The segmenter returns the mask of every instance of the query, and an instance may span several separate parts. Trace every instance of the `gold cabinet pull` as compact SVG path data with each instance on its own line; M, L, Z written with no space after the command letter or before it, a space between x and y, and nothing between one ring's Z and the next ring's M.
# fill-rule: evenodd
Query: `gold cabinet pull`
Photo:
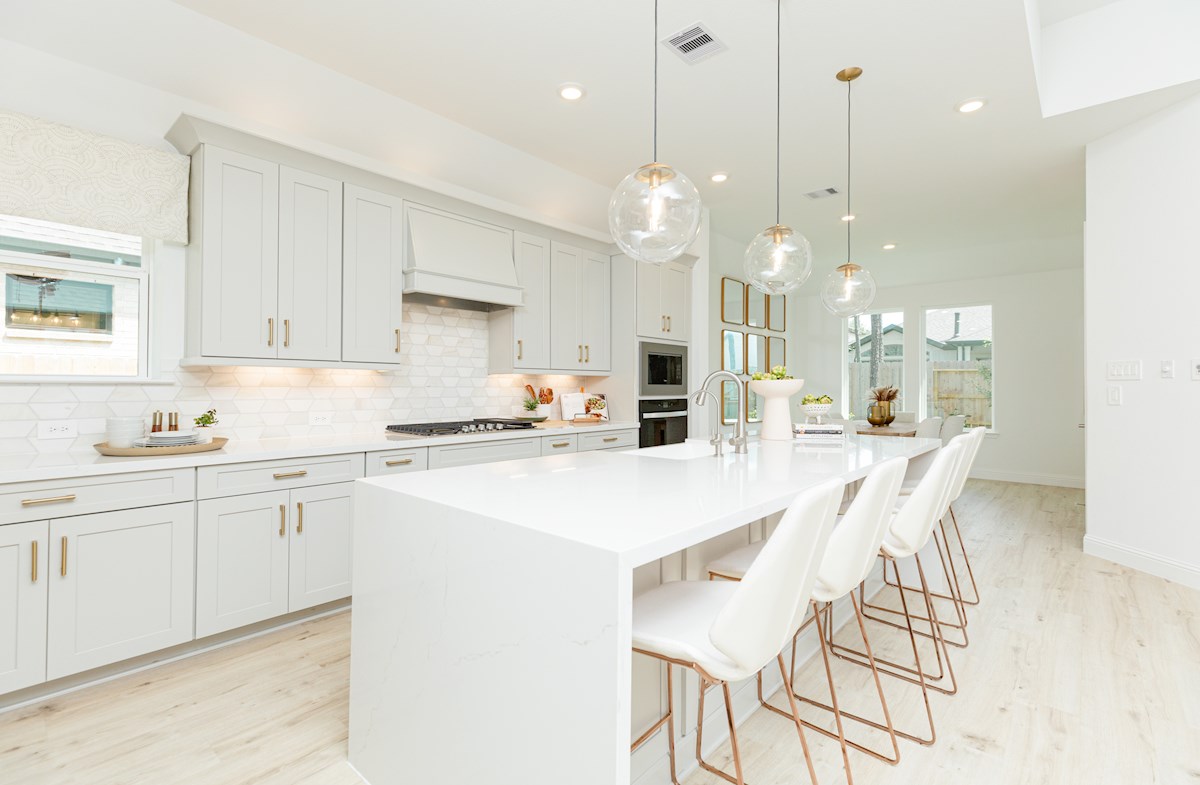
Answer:
M77 498L75 494L67 494L58 496L32 499L26 499L21 501L21 506L31 506L54 503L67 502L73 501Z
M523 360L523 341L519 339L517 341L517 360Z
M296 530L298 534L302 533L303 529L303 502L297 502L298 517L297 528Z
M413 463L413 458L406 458L404 459L391 460L385 461L385 466L391 467L394 466L408 465Z
M286 534L286 505L282 504L279 505L280 519L279 537L284 537Z
M66 577L67 573L68 555L68 536L62 536L61 541L61 556L60 571L61 577Z
M671 320L672 321L670 314L666 317L667 323L667 332L671 332L672 328Z
M37 540L32 540L31 581L32 583L36 583L38 579L38 548L39 544Z
M394 353L400 353L400 329L396 328L394 331L394 336L395 340L394 347Z
M550 445L554 448L562 448L570 446L570 442L557 442Z
M604 437L602 440L603 442L608 443L615 442L619 440L619 437Z
M284 329L284 338L283 345L286 349L290 344L290 319L283 319Z
M586 363L590 363L590 345L585 345L585 351L586 355L584 360Z
M272 347L274 344L274 318L269 316L268 321L268 347Z
M578 349L578 362L581 363L583 362L583 345L577 345Z
M302 477L307 475L307 470L299 470L288 472L274 473L273 478L277 480L298 477Z
M660 318L660 329L663 333L667 331L666 322L666 315L662 315Z

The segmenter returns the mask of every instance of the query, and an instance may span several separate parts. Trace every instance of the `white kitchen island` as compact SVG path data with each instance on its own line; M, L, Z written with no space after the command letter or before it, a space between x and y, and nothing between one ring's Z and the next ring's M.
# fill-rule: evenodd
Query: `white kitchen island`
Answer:
M920 474L941 441L897 438L850 439L844 448L787 443L751 443L748 454L714 457L706 441L620 453L580 453L357 481L356 486L349 761L371 785L487 783L491 785L624 785L630 781L631 619L634 569L783 510L799 491L835 476L850 482L864 478L873 465L897 456L910 457L910 476Z

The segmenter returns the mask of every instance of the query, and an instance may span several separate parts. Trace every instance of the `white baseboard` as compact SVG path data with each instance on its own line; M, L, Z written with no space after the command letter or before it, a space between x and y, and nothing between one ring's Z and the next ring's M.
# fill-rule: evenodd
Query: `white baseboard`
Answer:
M973 469L970 474L970 478L1016 483L1083 489L1085 481L1080 477L1061 475L998 471L983 469Z
M1173 559L1089 535L1085 535L1083 545L1083 553L1103 559L1192 588L1200 589L1200 566L1189 564Z

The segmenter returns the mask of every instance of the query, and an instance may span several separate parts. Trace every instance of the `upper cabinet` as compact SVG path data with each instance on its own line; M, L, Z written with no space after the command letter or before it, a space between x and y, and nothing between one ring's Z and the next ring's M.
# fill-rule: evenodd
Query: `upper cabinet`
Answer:
M345 188L343 230L342 358L347 361L371 363L399 363L400 354L403 277L402 268L403 248L403 203L401 199L349 184Z
M341 360L342 270L342 182L282 166L279 170L279 244L278 317L281 322L277 356L282 359L319 360Z
M550 243L545 239L518 232L514 239L514 255L519 283L524 291L524 304L511 310L514 355L513 367L517 369L535 369L550 368Z
M656 265L639 263L637 267L636 295L637 301L637 332L640 337L681 341L689 341L691 297L691 272L689 268L675 263Z
M577 372L609 372L611 368L611 261L607 256L564 244L551 242L551 315L550 340L552 369Z

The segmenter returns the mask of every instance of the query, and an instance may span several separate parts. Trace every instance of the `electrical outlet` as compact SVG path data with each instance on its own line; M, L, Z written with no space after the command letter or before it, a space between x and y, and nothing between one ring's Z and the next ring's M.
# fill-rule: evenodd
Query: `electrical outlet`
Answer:
M69 420L58 420L54 421L42 421L38 422L37 439L57 439L76 438L78 434L77 422Z
M1107 388L1107 403L1111 406L1121 406L1123 402L1122 399L1122 388L1117 385L1109 385Z
M333 412L310 412L308 418L308 424L311 426L328 426L332 424L333 416Z

